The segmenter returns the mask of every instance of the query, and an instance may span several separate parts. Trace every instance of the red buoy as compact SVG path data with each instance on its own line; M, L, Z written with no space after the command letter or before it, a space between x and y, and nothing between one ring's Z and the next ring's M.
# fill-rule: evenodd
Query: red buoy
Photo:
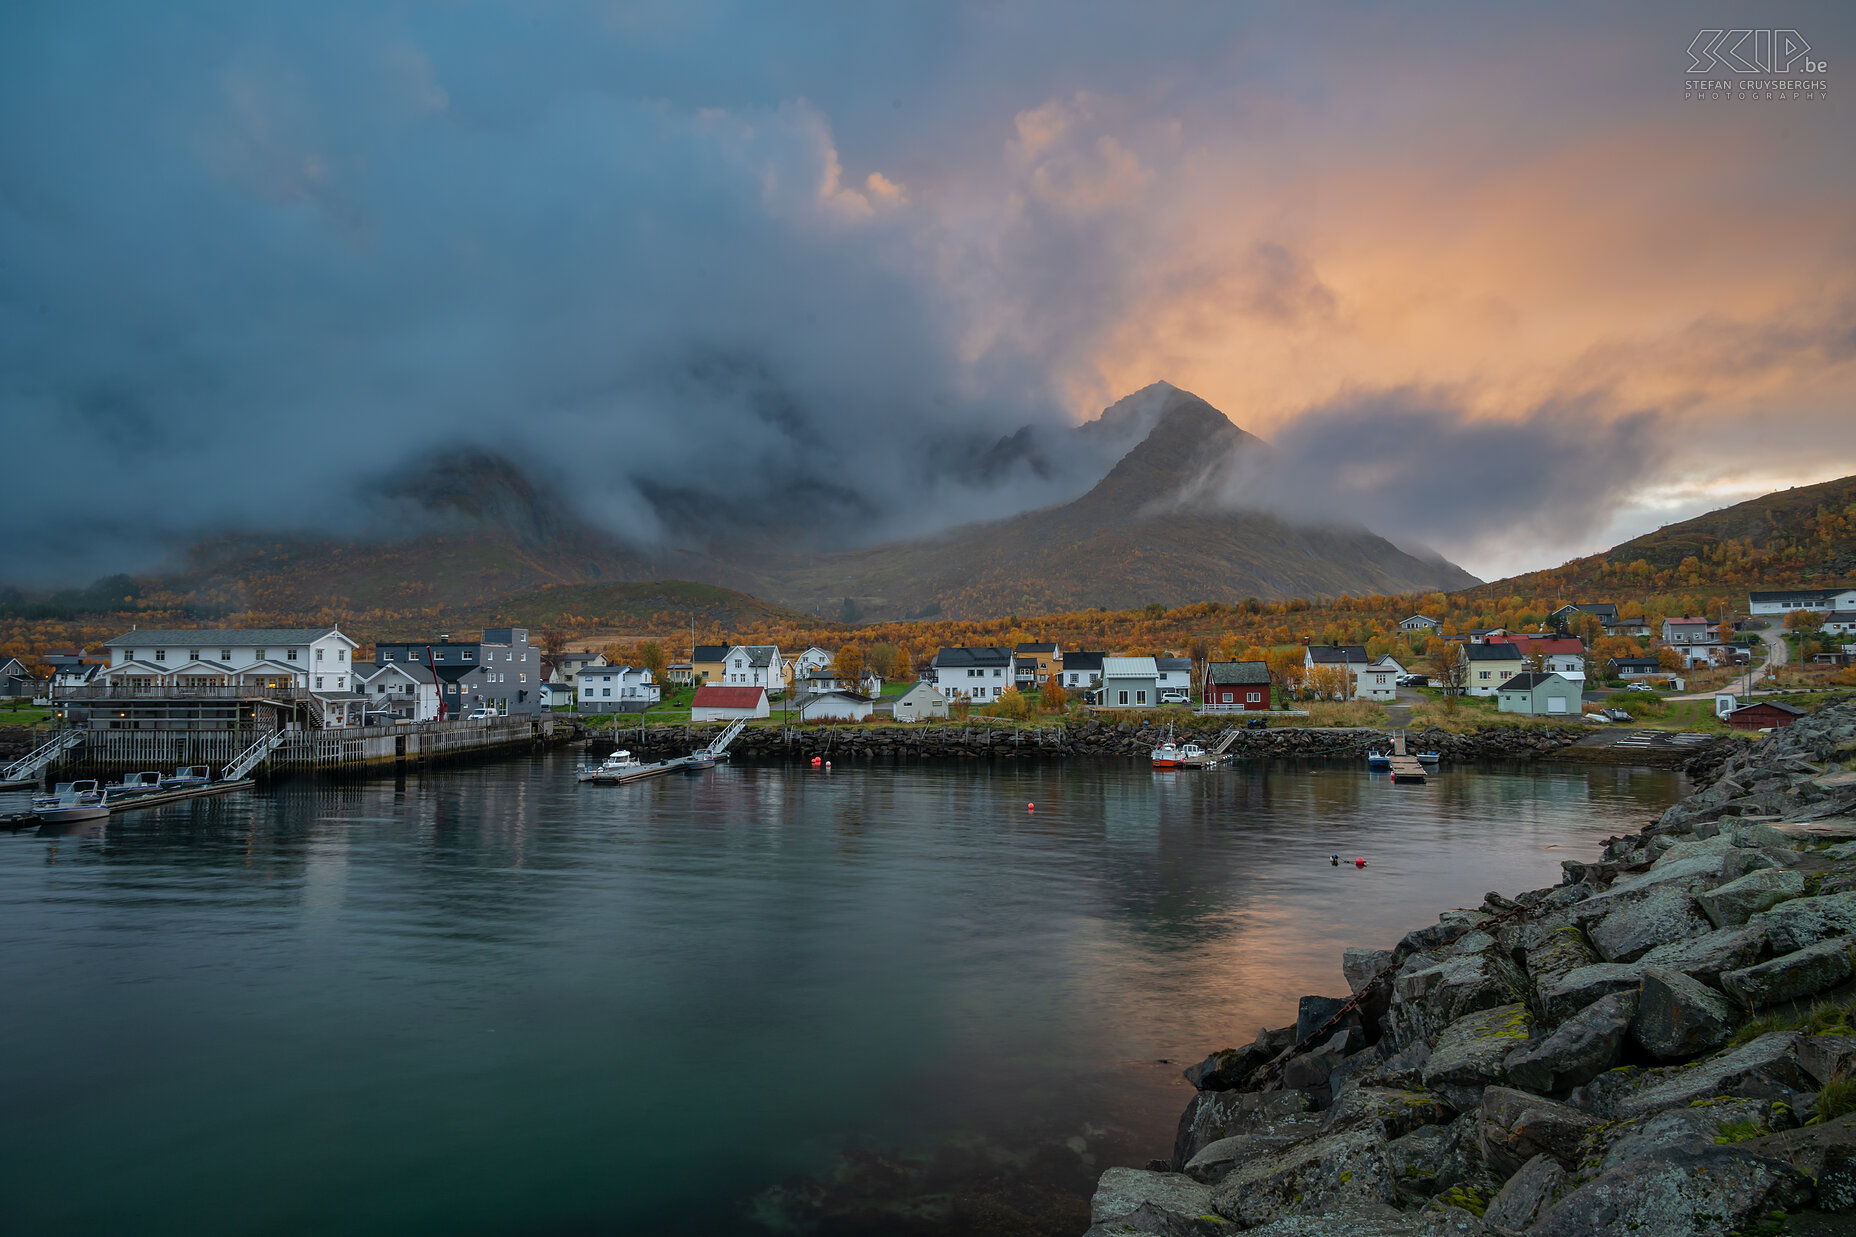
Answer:
M1027 811L1035 811L1035 802L1028 802L1027 807Z
M1356 858L1355 864L1356 868L1363 868L1366 866L1366 862L1363 857Z

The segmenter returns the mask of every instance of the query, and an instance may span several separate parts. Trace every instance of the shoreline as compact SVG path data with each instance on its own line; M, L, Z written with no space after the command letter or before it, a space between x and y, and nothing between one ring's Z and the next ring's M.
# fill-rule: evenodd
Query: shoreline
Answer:
M1747 749L1728 744L1701 763L1712 780L1635 834L1609 838L1599 859L1564 861L1562 884L1445 913L1388 948L1350 948L1342 957L1348 995L1302 997L1294 1025L1261 1032L1251 1044L1217 1051L1184 1073L1194 1090L1169 1156L1101 1174L1088 1237L1137 1233L1410 1236L1445 1234L1641 1237L1847 1231L1856 1205L1856 704L1821 709Z

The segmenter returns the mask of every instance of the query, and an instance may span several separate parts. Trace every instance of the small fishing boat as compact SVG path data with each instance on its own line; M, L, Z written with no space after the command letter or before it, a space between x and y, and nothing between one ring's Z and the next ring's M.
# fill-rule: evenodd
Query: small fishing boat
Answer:
M705 750L692 753L685 761L682 766L683 771L693 773L715 768L716 758Z
M1180 767L1181 750L1172 741L1168 740L1152 750L1151 757L1153 767L1157 769L1171 769Z
M1392 766L1392 758L1388 753L1368 753L1367 762L1369 769L1378 770L1390 770Z
M107 793L119 801L159 792L162 788L163 775L157 771L146 771L126 775L121 783L106 787Z
M1435 752L1421 752L1416 754L1416 759L1422 764L1428 766L1434 766L1440 764L1440 754Z
M175 773L160 780L160 789L165 790L184 789L207 785L212 781L210 766L185 766L177 769Z
M1207 756L1205 749L1198 744L1191 741L1180 746L1178 750L1179 759L1184 764L1203 762Z
M59 784L52 794L37 797L33 800L32 811L43 823L64 823L102 818L111 813L105 792L93 778L74 782Z

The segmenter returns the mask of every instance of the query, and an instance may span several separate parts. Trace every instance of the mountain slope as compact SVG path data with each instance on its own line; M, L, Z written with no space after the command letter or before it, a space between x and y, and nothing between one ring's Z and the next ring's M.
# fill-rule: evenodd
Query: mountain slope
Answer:
M243 535L197 544L173 570L135 581L143 603L208 616L228 613L365 615L379 623L493 611L501 621L542 621L524 615L573 612L572 589L667 580L691 581L834 617L853 611L871 619L937 614L973 618L1103 607L1462 588L1476 580L1451 564L1410 555L1364 529L1301 524L1222 507L1201 493L1236 458L1268 448L1196 396L1158 382L1112 405L1063 450L1101 461L1106 474L1073 502L889 545L824 553L792 553L805 540L776 512L761 512L756 530L737 530L667 488L654 513L675 534L657 547L643 547L587 522L504 459L476 452L454 452L391 481L372 496L381 512L372 531L349 540ZM1043 448L1008 436L1001 457ZM634 600L613 593L597 603L628 613ZM839 528L840 545L855 531Z
M1817 484L1778 491L1656 530L1612 548L1604 557L1618 564L1641 560L1657 567L1675 566L1685 557L1706 555L1728 540L1748 543L1756 550L1770 550L1782 542L1819 541L1830 556L1815 565L1835 573L1856 569L1856 538L1820 526L1820 510L1834 518L1856 504L1856 475Z
M1196 396L1169 387L1151 432L1090 491L1071 503L922 539L818 558L803 569L769 569L745 585L749 591L820 610L837 597L852 596L866 615L935 613L964 618L1131 606L1365 592L1396 593L1468 587L1478 581L1452 564L1413 557L1366 530L1289 523L1261 513L1233 511L1191 496L1200 480L1239 452L1262 450L1264 445Z

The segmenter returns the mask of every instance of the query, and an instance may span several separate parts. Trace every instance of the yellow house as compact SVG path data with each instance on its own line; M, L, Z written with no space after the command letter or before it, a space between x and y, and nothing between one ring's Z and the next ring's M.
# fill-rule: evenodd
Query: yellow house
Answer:
M708 646L695 645L690 664L691 684L700 686L706 683L721 684L727 682L724 670L726 658L731 645L724 644Z

